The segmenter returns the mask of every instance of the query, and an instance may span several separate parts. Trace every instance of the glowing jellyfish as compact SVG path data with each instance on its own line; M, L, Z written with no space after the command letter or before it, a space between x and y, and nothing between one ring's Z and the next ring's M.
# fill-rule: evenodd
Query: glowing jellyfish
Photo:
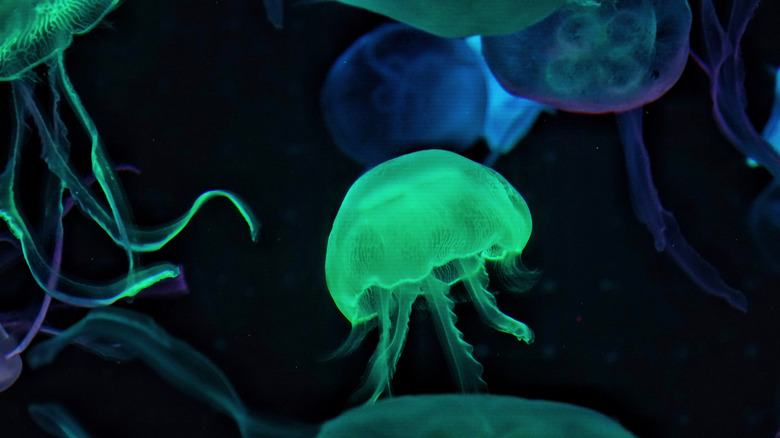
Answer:
M487 261L494 262L500 274L514 283L517 290L527 290L533 276L520 262L520 255L531 234L531 219L529 209L520 194L497 172L453 153L439 150L427 150L413 153L385 162L361 176L349 190L335 219L328 243L325 267L328 288L339 310L352 324L351 334L342 348L346 352L356 347L370 329L379 328L379 343L370 361L364 383L354 398L374 400L387 391L405 340L412 304L419 295L426 300L456 384L463 391L482 390L481 366L471 355L472 347L465 342L455 325L454 302L448 296L451 286L462 283L482 320L496 330L511 334L528 343L533 342L533 333L526 325L500 312L492 294L486 290L489 279L484 267Z
M461 151L473 145L483 136L492 152L484 164L491 165L501 155L511 150L528 131L546 106L507 94L492 76L480 53L478 37L469 38L468 44L462 40L440 38L400 23L389 23L361 37L340 56L333 65L324 83L321 99L324 120L335 142L342 151L358 162L371 166L414 150L433 148Z
M11 84L14 122L9 158L0 176L0 215L19 245L32 275L39 287L46 292L39 311L26 336L12 351L4 353L3 372L13 369L13 358L23 351L41 327L52 298L73 305L91 307L110 304L119 299L133 296L160 281L176 277L181 273L176 265L164 262L139 267L138 253L158 250L182 230L204 202L215 197L225 197L235 205L249 225L253 240L258 236L258 222L243 201L232 193L218 190L203 193L186 214L169 224L152 228L135 225L116 172L104 150L97 128L79 98L66 72L63 53L72 41L72 36L88 32L119 4L118 0L106 1L49 0L36 2L0 2L0 80ZM126 254L128 261L127 274L107 284L93 284L76 281L59 271L63 233L62 219L66 191L88 217L99 225ZM18 175L28 118L33 121L42 150L41 154L50 172L43 177L44 194L40 200L43 213L41 230L29 226L21 207ZM61 100L67 102L90 139L92 173L103 194L96 195L89 186L88 178L79 178L70 159L70 144L67 137L68 129L59 115ZM47 85L51 104L45 107L37 98L34 87L41 83ZM35 68L45 64L48 68L45 82L36 74Z
M393 438L410 436L452 438L467 436L477 437L570 438L631 438L636 437L614 420L596 411L571 404L541 400L532 400L508 396L472 394L444 394L395 397L354 408L325 423L317 437L322 438L353 437L374 437Z
M474 35L496 35L518 31L542 19L566 3L569 0L534 0L528 1L506 0L482 0L478 2L470 0L338 0L339 2L381 14L438 36L452 38L464 37ZM283 3L287 1L296 2L295 0L264 0L269 21L277 27L281 27L282 21Z
M567 111L594 113L625 111L640 106L661 96L677 81L685 65L688 54L688 38L691 22L691 14L686 0L629 0L623 1L608 0L597 2L570 2L543 20L524 30L510 34L483 38L483 52L490 67L501 84L511 93Z
M689 34L692 17L686 0L631 0L618 2L610 0L600 2L574 2L566 5L535 25L517 33L482 38L484 54L488 64L500 83L512 94L538 101L559 109L576 112L593 113L616 112L622 146L625 152L632 206L637 218L649 228L658 251L666 251L681 268L703 291L726 299L732 307L745 311L748 302L741 292L725 283L716 269L698 254L683 237L673 215L662 206L653 181L642 133L642 114L641 106L660 97L680 78L689 52Z

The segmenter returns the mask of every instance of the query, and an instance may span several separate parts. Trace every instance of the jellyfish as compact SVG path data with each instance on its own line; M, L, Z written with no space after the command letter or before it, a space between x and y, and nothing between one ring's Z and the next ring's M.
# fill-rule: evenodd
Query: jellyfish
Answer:
M596 411L571 404L542 400L531 400L517 397L479 394L444 394L394 397L354 408L325 423L317 437L324 438L372 436L386 438L414 436L419 437L463 437L514 436L528 438L597 438L631 438L635 436L616 421Z
M691 14L686 0L634 0L622 1L609 0L598 2L572 2L562 7L545 19L524 30L506 35L483 37L483 52L488 64L498 80L510 93L568 111L591 113L620 112L636 108L661 96L677 81L685 65L688 54L688 37L691 21Z
M186 342L170 335L149 316L130 310L112 306L94 308L82 319L58 335L35 345L28 350L25 358L29 366L34 369L52 363L58 354L67 346L75 343L90 352L113 362L127 362L133 360L141 360L171 385L184 393L209 404L215 409L229 416L236 422L242 437L277 436L296 437L311 428L304 425L291 425L282 420L253 414L243 403L235 389L222 371L209 359ZM42 417L52 429L61 428L75 421L68 415L61 415L62 411L38 411L38 415L46 414L48 418Z
M483 136L492 152L484 164L491 165L500 155L509 151L527 132L545 106L507 94L496 82L479 53L478 40L465 43L461 40L440 38L400 23L390 23L382 26L363 36L338 58L331 68L323 87L321 101L324 120L337 146L350 157L369 167L416 149L434 148L462 151L474 145Z
M457 386L466 393L482 390L485 385L481 378L482 366L472 357L472 347L464 341L455 325L454 302L448 295L452 285L462 283L482 320L494 329L514 335L517 339L530 343L534 340L533 332L524 324L502 313L487 288L486 262L492 262L500 273L516 290L523 291L530 287L534 274L523 267L519 257L531 234L531 216L525 201L506 179L493 170L448 151L426 150L405 155L383 163L361 176L348 191L336 217L328 241L325 266L327 284L334 302L352 326L351 333L338 353L348 353L361 342L367 332L376 327L379 331L379 344L372 356L362 385L354 395L353 400L375 400L390 389L389 385L404 344L412 305L418 296L422 296L427 304Z
M541 102L561 110L593 114L616 112L620 138L625 153L632 207L638 219L649 228L657 251L666 251L694 283L706 292L724 299L734 308L745 312L748 302L741 292L725 283L716 269L693 249L683 236L673 215L662 206L653 181L642 133L642 106L660 97L674 85L682 73L689 51L689 34L692 16L686 0L632 0L619 2L611 1L568 4L529 28L512 34L482 38L483 53L493 73L505 89L513 94Z
M542 19L569 1L588 1L586 0L538 0L532 1L500 0L484 0L477 2L470 0L398 0L394 1L378 0L337 0L342 3L368 10L407 24L434 35L450 38L456 38L477 35L496 35L514 32L527 27ZM281 27L284 0L263 0L269 21L277 28ZM305 3L309 0L290 0L294 3Z
M58 0L48 0L39 2L3 2L0 8L0 80L9 83L12 91L12 113L14 118L8 159L0 176L0 215L20 249L35 282L45 293L40 308L25 337L11 351L4 351L2 373L16 372L15 359L29 344L41 328L52 299L76 306L91 307L108 305L122 298L129 298L162 281L180 276L179 267L167 261L144 266L140 264L139 253L158 250L179 233L204 203L213 198L224 197L234 204L249 225L253 241L257 238L259 224L243 200L233 193L220 190L207 191L197 198L189 211L176 220L158 227L140 227L134 224L131 212L113 165L107 155L95 125L81 101L66 72L63 54L74 36L88 32L119 4L118 0L89 2ZM97 223L126 254L128 265L126 275L106 284L76 281L60 270L63 231L62 218L69 202L74 202L87 217ZM29 223L21 206L19 175L26 128L30 119L34 127L42 149L41 155L49 170L41 182L44 194L40 200L43 213L40 228ZM71 146L67 136L69 129L60 117L61 101L66 102L87 134L90 142L92 176L102 193L96 194L87 178L79 177L70 158ZM37 93L34 88L40 84L46 85L45 93ZM48 93L49 103L45 106L38 97ZM49 69L39 77L37 67Z
M363 36L338 58L331 68L322 89L321 104L326 125L339 148L353 159L368 166L372 166L414 149L432 145L461 151L472 145L481 134L484 121L487 92L480 68L480 58L460 40L440 38L399 23L389 23Z
M692 52L693 57L710 78L710 92L713 103L713 115L720 130L733 146L749 159L768 170L776 180L780 177L780 151L772 144L774 127L778 120L777 110L773 110L763 136L754 128L745 111L747 103L744 86L745 73L741 58L740 41L747 25L759 3L759 0L736 0L731 3L731 9L725 29L718 17L716 9L710 0L702 0L701 5L702 33L703 48L700 53Z

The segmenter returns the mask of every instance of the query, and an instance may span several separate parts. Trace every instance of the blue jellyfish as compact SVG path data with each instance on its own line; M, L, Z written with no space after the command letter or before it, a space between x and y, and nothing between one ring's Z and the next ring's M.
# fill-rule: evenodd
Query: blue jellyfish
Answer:
M780 151L770 143L775 139L770 131L774 131L778 116L775 110L767 125L764 136L758 133L746 115L745 110L747 104L744 86L744 68L741 58L740 41L747 25L760 0L736 0L732 3L727 25L723 27L711 0L702 0L701 9L703 50L699 53L693 53L694 58L710 78L710 92L713 103L713 114L720 130L731 143L747 158L767 169L775 179L780 178Z
M639 220L647 226L653 236L656 250L666 252L703 291L726 299L733 307L745 311L747 304L744 295L724 282L716 269L699 255L685 240L673 215L662 206L653 181L642 133L642 105L657 99L673 86L683 71L689 50L689 34L692 18L686 0L632 0L623 2L610 1L567 4L540 22L522 31L508 35L483 37L483 53L491 69L501 84L511 93L538 101L566 111L589 113L617 112L618 129L625 153L632 207Z
M493 78L479 53L479 40L471 38L468 45L461 40L440 38L399 23L390 23L382 26L360 38L338 58L329 72L322 90L321 103L326 125L339 148L356 161L371 166L416 149L439 148L462 151L474 144L480 137L484 137L491 151L485 164L492 165L497 157L509 151L528 131L545 106L507 94Z
M540 22L522 31L506 35L483 37L483 54L499 82L511 93L568 111L591 113L620 112L636 108L661 96L677 81L685 65L688 54L688 36L691 20L691 14L686 0L637 0L621 1L609 0L598 2L570 2Z
M749 220L751 235L754 244L762 254L763 260L769 269L780 274L780 184L779 179L774 179L753 202L750 211ZM772 148L774 153L762 147L758 150L767 152L766 155L770 158L780 153L780 69L776 71L774 105L769 118L761 134L763 142L753 142L748 145L763 146L764 142ZM749 132L753 130L752 125L748 124L743 130ZM771 159L768 164L772 163Z

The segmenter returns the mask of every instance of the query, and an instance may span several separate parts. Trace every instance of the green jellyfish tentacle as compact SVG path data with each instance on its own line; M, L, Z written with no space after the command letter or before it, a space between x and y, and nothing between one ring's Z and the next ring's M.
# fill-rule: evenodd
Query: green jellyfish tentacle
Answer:
M149 316L136 312L115 307L105 307L92 310L81 320L57 336L33 346L24 358L33 369L53 362L57 354L69 344L85 338L95 338L119 344L123 347L134 352L136 356L169 383L179 390L208 404L234 419L243 437L256 436L287 436L271 425L265 425L255 419L242 402L235 389L222 371L210 360L187 343L170 335Z
M375 402L385 390L390 395L390 381L393 374L390 364L393 360L394 353L390 351L391 335L397 328L392 326L390 315L390 301L392 297L388 294L382 294L376 299L379 334L379 342L374 352L369 360L368 369L360 386L350 398L348 404L358 404L364 400L370 403ZM399 356L400 350L395 356Z
M432 276L424 281L424 298L429 304L429 311L436 316L433 319L436 330L445 351L445 355L458 388L463 392L483 392L487 390L487 385L481 377L483 367L472 355L473 347L464 340L462 334L455 325L457 317L453 311L454 303L447 295L450 286Z
M487 325L499 331L513 335L519 340L531 344L534 340L534 333L527 325L510 317L499 310L494 296L487 288L489 278L484 266L477 257L473 257L452 261L457 270L482 321Z
M119 236L116 222L103 208L91 193L91 191L74 172L68 164L68 160L52 138L46 122L42 116L39 108L34 105L28 105L28 109L39 128L42 143L45 150L45 159L51 171L61 179L73 197L87 214L119 245L123 245L123 239ZM239 196L229 191L221 190L211 190L203 193L196 199L188 212L167 224L155 227L139 227L133 224L124 224L129 230L127 234L129 249L140 252L152 252L158 250L179 234L205 202L216 197L225 197L236 207L250 228L251 239L257 241L260 229L260 223L245 201ZM20 89L19 92L29 96L28 90Z
M130 233L126 224L133 224L133 218L128 201L121 187L117 176L106 154L96 126L83 105L66 72L63 53L61 51L56 58L56 69L57 76L63 88L66 100L77 115L82 125L89 135L91 140L91 154L92 170L98 183L102 189L108 203L116 225L120 241L118 244L124 248L128 259L128 281L132 283L135 267L138 263L138 258L132 249Z
M21 152L24 126L24 105L21 100L19 94L24 91L23 85L15 81L12 86L14 109L16 120L11 149L6 167L0 177L0 219L4 220L12 234L19 240L23 255L37 284L54 298L77 306L91 307L110 304L121 298L133 296L145 288L161 280L179 275L179 269L175 265L163 263L151 265L135 272L140 279L128 282L126 278L104 285L90 285L74 281L55 271L46 260L42 251L34 240L25 219L17 205L14 187L16 180L16 169ZM47 282L56 276L56 288L47 288Z

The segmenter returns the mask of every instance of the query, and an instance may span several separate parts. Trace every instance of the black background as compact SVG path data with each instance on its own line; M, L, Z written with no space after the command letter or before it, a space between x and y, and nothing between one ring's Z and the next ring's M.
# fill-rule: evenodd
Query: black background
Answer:
M350 43L385 19L345 6L328 2L289 9L284 30L276 31L267 23L261 0L171 2L135 0L125 2L91 33L77 38L65 55L68 70L115 163L135 164L143 173L121 176L139 223L153 226L182 214L200 192L213 188L231 189L245 197L263 222L259 243L252 243L241 217L224 200L208 205L172 243L144 261L165 260L183 264L192 293L179 299L118 304L150 314L173 335L184 339L211 359L224 371L251 410L316 424L338 415L360 378L377 339L374 334L349 358L321 361L347 336L349 325L332 302L324 281L324 254L330 226L346 191L363 170L337 150L321 122L318 94L329 66ZM533 327L538 340L528 347L481 324L469 304L458 305L459 326L481 362L491 393L573 402L609 414L641 437L724 436L769 437L780 425L780 356L778 349L780 275L766 270L750 242L746 220L750 203L770 180L766 171L745 166L743 157L723 139L712 120L708 78L691 60L682 78L668 94L645 108L645 135L661 200L675 214L688 241L719 270L728 283L743 290L751 303L747 315L698 290L666 255L655 252L650 234L632 215L614 115L543 114L527 138L494 166L524 195L533 215L534 231L523 258L527 266L542 270L541 282L526 295L498 294L501 310ZM142 363L114 364L70 347L50 366L37 370L25 369L18 383L0 395L0 435L12 437L46 436L26 415L27 404L38 401L62 402L94 437L239 436L231 419L175 390ZM743 39L750 116L757 127L763 126L771 108L774 83L768 67L780 64L780 3L765 0ZM416 314L392 385L397 395L454 391L431 321ZM86 279L105 280L122 273L123 255L90 222L73 213L66 223L65 270ZM74 133L74 159L83 173L88 169L85 138ZM10 140L10 104L0 105L3 137ZM64 329L84 312L64 311L53 324ZM39 293L30 281L14 280L28 297ZM22 194L34 199L38 190L32 182ZM9 102L9 85L0 85L3 102ZM24 162L35 166L37 149ZM694 17L694 48L699 25Z

